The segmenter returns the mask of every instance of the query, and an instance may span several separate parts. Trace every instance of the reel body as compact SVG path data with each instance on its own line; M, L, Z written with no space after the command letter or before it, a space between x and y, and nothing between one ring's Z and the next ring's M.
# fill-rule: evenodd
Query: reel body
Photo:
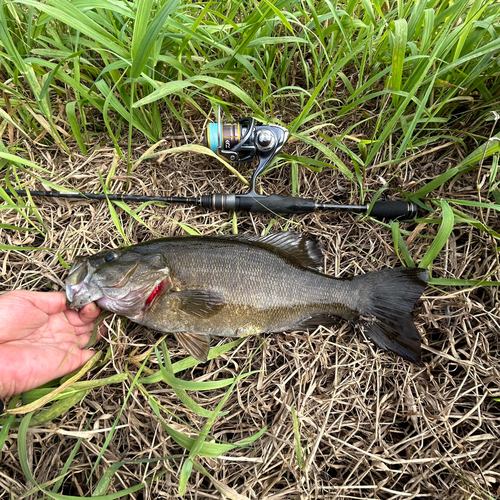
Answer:
M250 194L255 194L255 183L257 176L261 174L283 147L289 136L289 131L284 127L277 125L264 125L253 118L249 117L244 118L237 122L222 123L219 109L219 123L209 123L203 137L203 144L215 153L230 162L241 162L250 161L257 156L259 164L252 177Z

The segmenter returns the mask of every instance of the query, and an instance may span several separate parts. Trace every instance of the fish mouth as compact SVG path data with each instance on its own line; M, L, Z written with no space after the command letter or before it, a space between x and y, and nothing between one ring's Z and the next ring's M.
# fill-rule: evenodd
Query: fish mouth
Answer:
M98 299L103 295L99 288L93 285L91 280L93 273L93 269L89 262L84 260L76 263L72 268L66 280L66 295L68 308L78 311L88 304Z
M66 304L68 308L73 310L78 311L85 306L77 306L75 303L75 298L79 291L83 288L84 284L83 282L79 285L74 286L67 283L66 286Z

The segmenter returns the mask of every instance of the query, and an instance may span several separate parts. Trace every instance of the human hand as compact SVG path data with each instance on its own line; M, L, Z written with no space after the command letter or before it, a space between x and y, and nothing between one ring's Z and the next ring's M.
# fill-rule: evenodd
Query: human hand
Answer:
M64 292L36 292L16 290L0 295L0 317L2 321L0 331L0 398L12 396L40 386L50 381L63 376L81 367L94 356L95 352L84 349L91 337L93 328L100 311L94 303L88 304L79 312L68 309L66 305L66 297Z

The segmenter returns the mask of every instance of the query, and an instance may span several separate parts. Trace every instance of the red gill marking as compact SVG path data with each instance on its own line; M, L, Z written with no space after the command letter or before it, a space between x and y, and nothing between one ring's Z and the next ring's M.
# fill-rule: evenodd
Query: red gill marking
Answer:
M161 281L153 290L149 297L148 298L145 303L145 307L148 308L159 294L160 294L164 287L164 281Z

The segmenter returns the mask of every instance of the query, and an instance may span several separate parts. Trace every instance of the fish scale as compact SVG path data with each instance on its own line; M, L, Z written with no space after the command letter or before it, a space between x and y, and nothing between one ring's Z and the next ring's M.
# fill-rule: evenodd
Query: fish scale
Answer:
M221 293L227 294L228 300L234 303L244 303L258 307L282 306L294 301L299 305L314 303L332 303L332 291L336 286L337 280L323 274L293 264L279 254L270 252L264 248L243 246L236 240L229 240L230 245L215 238L208 242L202 254L195 248L185 248L182 241L172 243L168 251L171 256L172 265L171 270L173 275L193 288L211 287ZM343 295L344 300L348 301L347 294L341 289L334 291Z
M200 317L187 315L182 311L173 311L168 304L171 294L167 291L163 292L159 299L147 312L142 322L147 326L165 331L175 332L188 330L194 332L207 332L212 335L227 336L238 336L260 331L281 331L292 327L306 315L321 309L321 305L329 302L327 288L322 282L325 276L291 264L281 256L263 249L239 244L237 240L221 241L215 238L205 242L203 254L194 246L186 247L183 241L169 242L168 255L171 262L171 275L174 281L182 283L181 289L206 290L221 294L225 300L224 306L214 316ZM274 272L269 272L271 266Z

